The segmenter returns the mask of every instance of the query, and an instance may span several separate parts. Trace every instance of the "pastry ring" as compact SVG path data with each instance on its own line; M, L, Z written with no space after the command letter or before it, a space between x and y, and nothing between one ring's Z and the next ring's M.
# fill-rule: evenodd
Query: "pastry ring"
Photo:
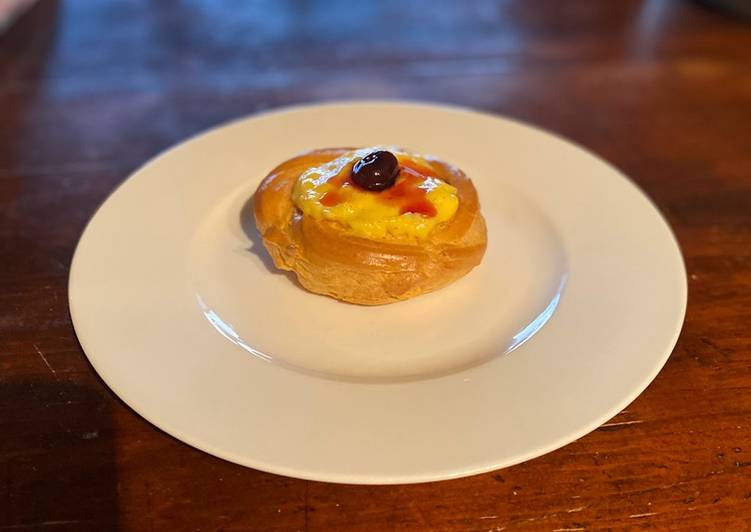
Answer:
M355 304L376 305L400 301L441 288L464 276L482 260L487 242L485 221L481 213L477 192L470 179L459 169L441 161L391 148L370 147L361 149L339 148L313 150L287 160L274 169L263 179L254 196L254 212L257 227L277 268L294 271L301 285L311 291Z

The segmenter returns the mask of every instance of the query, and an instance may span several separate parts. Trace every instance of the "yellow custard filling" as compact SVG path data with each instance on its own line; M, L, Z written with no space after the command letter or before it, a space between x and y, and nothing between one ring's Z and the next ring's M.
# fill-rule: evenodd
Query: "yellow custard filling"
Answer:
M380 148L364 148L346 153L338 158L319 166L310 168L301 174L293 188L292 199L297 208L306 215L337 222L345 226L350 234L374 240L393 238L424 239L435 226L452 218L458 209L458 197L456 188L437 177L427 162L419 157L390 149L399 162L400 171L395 183L391 188L378 192L368 191L354 184L349 178L353 165L369 153Z

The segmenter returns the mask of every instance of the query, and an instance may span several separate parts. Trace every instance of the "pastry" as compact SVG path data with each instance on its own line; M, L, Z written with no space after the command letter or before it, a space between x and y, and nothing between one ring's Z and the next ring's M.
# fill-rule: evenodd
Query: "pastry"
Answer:
M480 263L486 249L486 228L474 185L462 171L444 162L393 148L371 147L321 149L302 154L284 162L271 171L260 184L254 196L255 221L265 246L278 269L295 271L301 285L311 291L355 304L376 305L400 301L443 287L463 276Z

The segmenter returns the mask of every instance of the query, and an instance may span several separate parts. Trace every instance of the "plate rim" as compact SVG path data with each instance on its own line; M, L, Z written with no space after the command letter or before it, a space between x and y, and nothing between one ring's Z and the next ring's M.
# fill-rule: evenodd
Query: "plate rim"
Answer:
M688 281L684 257L674 231L651 197L634 181L609 161L573 140L529 122L490 111L485 111L459 105L425 101L398 99L353 99L317 102L307 102L255 112L220 123L188 136L156 154L130 172L105 198L94 211L77 240L71 262L68 280L68 306L72 324L84 354L98 375L114 394L134 412L160 430L193 447L225 460L248 467L293 478L335 483L381 485L422 483L470 476L516 465L556 450L588 434L616 415L636 399L653 382L675 349L685 321L688 297ZM334 109L348 106L388 106L419 107L427 110L450 111L510 122L555 139L575 148L600 162L636 191L646 201L657 216L669 235L679 263L682 280L680 288L680 312L675 315L674 327L669 337L665 334L667 348L659 357L655 356L652 371L636 386L612 408L578 430L567 434L541 448L529 449L514 460L505 460L438 473L410 474L401 476L365 477L359 474L326 473L322 475L313 470L305 471L228 452L174 428L168 420L161 419L113 385L109 376L89 354L91 347L81 333L83 326L75 304L78 264L81 260L81 245L89 233L97 216L106 208L111 199L132 182L132 178L149 166L195 140L246 121L312 109Z

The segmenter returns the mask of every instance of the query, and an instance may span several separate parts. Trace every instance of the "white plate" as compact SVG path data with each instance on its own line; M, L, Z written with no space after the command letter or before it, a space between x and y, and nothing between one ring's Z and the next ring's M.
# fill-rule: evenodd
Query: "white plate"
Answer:
M677 340L686 307L686 280L681 255L669 228L649 200L615 169L583 150L552 135L513 121L461 109L409 103L356 102L287 109L234 122L181 144L139 169L104 203L86 229L75 253L70 278L70 308L80 343L99 374L122 399L152 423L189 444L235 463L289 476L346 483L407 483L458 477L515 464L560 447L594 429L632 401L658 373ZM489 246L484 262L464 279L436 293L382 307L357 307L305 292L286 275L274 271L254 229L248 201L258 183L273 166L299 152L318 147L389 144L436 156L462 168L475 182L488 225Z

